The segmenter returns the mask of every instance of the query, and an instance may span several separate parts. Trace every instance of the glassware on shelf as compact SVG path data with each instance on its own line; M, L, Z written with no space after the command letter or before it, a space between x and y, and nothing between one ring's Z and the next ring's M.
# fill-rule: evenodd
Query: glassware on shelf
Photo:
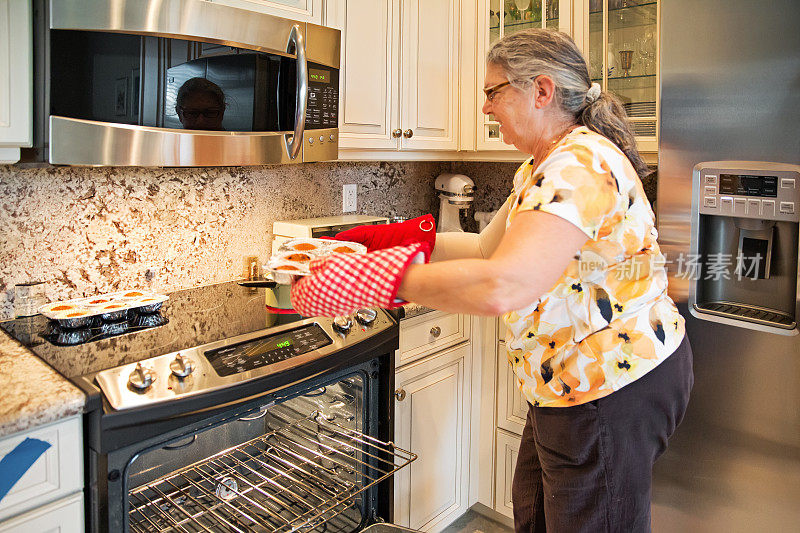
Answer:
M529 9L531 0L513 0L520 14L520 20L526 20L525 12Z
M596 79L602 77L602 51L596 47L594 48L590 48L589 54L589 58L590 78Z
M654 32L652 29L646 29L636 40L636 49L641 59L643 75L655 74L655 56L656 56Z
M632 50L619 50L620 62L620 67L623 72L623 77L628 77L630 70L632 66L632 62L634 51Z

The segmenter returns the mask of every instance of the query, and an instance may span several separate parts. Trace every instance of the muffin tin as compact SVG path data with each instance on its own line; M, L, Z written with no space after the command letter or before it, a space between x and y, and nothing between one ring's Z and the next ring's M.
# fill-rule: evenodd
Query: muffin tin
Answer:
M335 253L367 253L367 248L363 245L356 242L309 238L298 238L285 241L265 265L266 270L272 272L275 281L282 284L290 284L294 275L303 276L309 274L309 265L315 258Z
M52 303L40 307L39 312L46 317L57 322L59 326L66 328L82 328L90 325L94 320L99 319L105 322L117 322L128 319L132 311L139 313L154 313L159 310L168 297L160 294L136 290L130 290Z

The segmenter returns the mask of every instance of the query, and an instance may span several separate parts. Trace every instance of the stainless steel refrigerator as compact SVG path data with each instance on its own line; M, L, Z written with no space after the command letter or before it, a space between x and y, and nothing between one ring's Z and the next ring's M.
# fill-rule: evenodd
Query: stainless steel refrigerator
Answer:
M695 384L688 412L654 471L653 530L657 532L771 532L800 530L800 342L796 322L800 301L798 290L796 208L793 198L800 183L792 175L790 165L800 165L800 0L662 0L660 44L661 92L658 201L659 241L670 265L670 291L687 320L687 329L694 353ZM754 280L732 297L725 280L716 285L699 283L709 273L707 264L694 277L681 268L698 252L698 244L734 251L761 244L773 255L771 271L757 268ZM749 298L756 302L752 308L740 301ZM770 205L774 208L769 217L762 214ZM748 235L769 235L761 239L748 239Z

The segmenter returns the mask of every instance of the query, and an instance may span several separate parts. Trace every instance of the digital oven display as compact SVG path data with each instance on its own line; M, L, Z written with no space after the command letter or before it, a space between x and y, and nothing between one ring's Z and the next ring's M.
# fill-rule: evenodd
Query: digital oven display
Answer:
M331 78L330 71L323 70L319 69L309 68L308 72L309 80L319 83L326 84L330 84Z
M251 370L307 353L333 343L318 324L311 324L296 329L269 336L259 338L249 341L208 351L203 353L220 376L227 376Z
M720 174L719 194L724 194L748 196L771 197L777 197L777 186L778 180L777 176L760 176L750 175Z

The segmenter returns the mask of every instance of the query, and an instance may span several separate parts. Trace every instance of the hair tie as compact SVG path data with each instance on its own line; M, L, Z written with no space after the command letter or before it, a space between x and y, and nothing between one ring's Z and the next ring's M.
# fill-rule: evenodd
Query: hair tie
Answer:
M590 87L587 91L585 99L588 104L592 103L598 99L601 93L601 86L597 83L592 83Z

